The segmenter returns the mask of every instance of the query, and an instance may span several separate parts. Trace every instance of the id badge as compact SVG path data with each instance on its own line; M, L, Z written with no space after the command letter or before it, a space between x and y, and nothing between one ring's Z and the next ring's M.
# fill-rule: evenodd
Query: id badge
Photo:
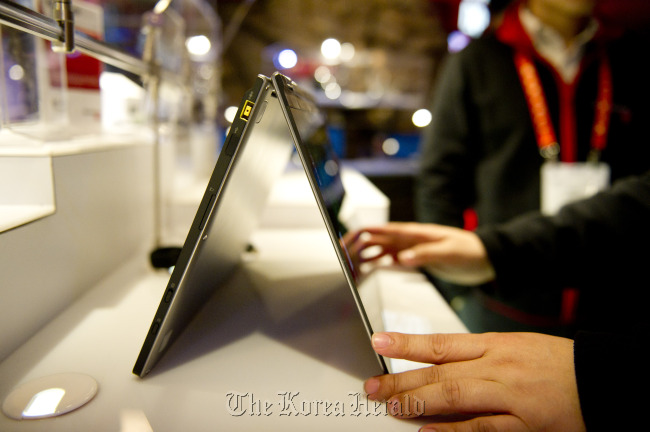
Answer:
M608 164L601 162L579 162L575 163L553 162L547 162L542 165L541 172L541 210L543 214L553 215L562 207L567 204L582 199L587 198L608 187L610 183L610 168Z

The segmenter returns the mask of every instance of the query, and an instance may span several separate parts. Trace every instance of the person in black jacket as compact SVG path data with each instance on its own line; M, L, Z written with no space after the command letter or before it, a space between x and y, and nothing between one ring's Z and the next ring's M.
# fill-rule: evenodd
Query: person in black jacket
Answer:
M433 119L423 138L415 200L417 221L455 226L468 226L463 216L469 208L476 214L478 226L505 222L528 211L541 209L541 170L556 165L597 161L610 169L611 182L629 175L639 175L650 168L650 148L645 141L647 120L650 116L650 81L645 78L645 66L638 67L638 57L644 50L638 39L594 20L596 0L525 0L511 2L496 25L460 52L452 54L446 59L437 83L432 109ZM498 330L535 330L560 335L572 334L582 295L570 286L549 293L541 284L535 292L531 281L527 294L502 299L488 289L482 291L439 284L440 290L453 305L466 305L457 311L468 327L475 331ZM542 91L544 109L540 115L528 106L541 104L526 91L521 73L528 63ZM551 133L538 132L534 118L547 118ZM596 109L601 106L609 108L603 112ZM601 126L600 113L606 120Z
M394 223L350 233L350 249L363 256L363 251L372 246L381 248L379 252L363 259L369 262L389 254L402 265L424 267L441 278L462 284L473 284L502 279L518 284L524 289L530 279L554 285L559 282L574 284L586 292L594 288L593 296L611 300L607 308L584 312L601 318L603 327L599 331L579 332L572 339L536 333L495 333L456 335L405 335L394 333L380 333L373 336L374 350L383 355L436 364L430 368L371 378L364 385L370 398L389 401L395 415L402 417L458 413L471 416L457 421L431 424L432 430L495 430L562 431L637 430L647 401L648 374L644 359L649 323L647 309L650 292L647 269L650 232L650 172L619 181L613 187L590 198L565 206L554 216L544 216L534 211L505 224L482 227L473 232L457 228L432 224ZM404 409L417 400L424 401L424 412ZM622 290L628 293L626 303L618 301ZM605 291L594 281L612 283Z

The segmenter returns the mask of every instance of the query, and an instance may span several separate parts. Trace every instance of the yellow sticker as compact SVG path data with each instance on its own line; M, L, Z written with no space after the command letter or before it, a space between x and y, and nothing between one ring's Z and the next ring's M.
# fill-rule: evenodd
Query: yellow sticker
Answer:
M246 121L248 121L250 117L254 104L253 102L247 100L245 103L241 113L240 118Z

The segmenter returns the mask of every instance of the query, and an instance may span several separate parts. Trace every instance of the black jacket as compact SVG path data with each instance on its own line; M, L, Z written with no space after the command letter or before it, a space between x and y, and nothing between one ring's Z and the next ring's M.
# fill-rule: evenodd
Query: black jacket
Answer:
M524 291L532 284L550 287L573 286L580 289L581 300L578 326L583 329L596 330L626 330L635 326L640 318L646 320L650 295L650 177L650 172L640 177L621 180L610 189L592 198L566 206L554 217L545 217L536 212L521 216L503 225L479 227L476 232L484 243L496 271L499 289L504 290L510 288Z
M650 281L648 274L650 258L650 172L640 177L627 179L617 183L612 188L589 199L566 206L554 217L544 217L536 213L527 215L500 226L477 228L477 233L485 246L498 278L523 287L533 278L545 284L572 284L581 288L581 294L588 298L580 305L586 309L581 315L590 328L598 327L599 332L579 332L574 339L575 369L582 412L588 431L609 430L639 430L648 398L650 374L646 365L649 322Z

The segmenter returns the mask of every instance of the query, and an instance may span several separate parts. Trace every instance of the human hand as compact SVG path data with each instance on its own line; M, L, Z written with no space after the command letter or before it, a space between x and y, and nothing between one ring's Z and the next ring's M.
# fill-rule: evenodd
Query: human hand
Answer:
M394 261L404 266L415 267L425 266L431 274L454 283L473 285L484 283L494 279L495 273L482 242L475 233L458 228L433 224L394 222L378 227L369 227L346 234L344 241L348 250L356 263L375 261L387 255L392 256ZM373 255L373 249L377 250Z
M422 415L429 416L462 413L465 417L459 421L442 421L426 425L421 431L540 431L582 432L586 430L580 408L573 359L573 340L535 333L509 333L409 335L398 333L376 333L371 340L377 353L385 356L435 364L431 367L371 378L366 381L364 387L371 400L388 400L388 406L394 416L405 418ZM413 405L414 401L420 401L421 410L402 410L409 404Z

